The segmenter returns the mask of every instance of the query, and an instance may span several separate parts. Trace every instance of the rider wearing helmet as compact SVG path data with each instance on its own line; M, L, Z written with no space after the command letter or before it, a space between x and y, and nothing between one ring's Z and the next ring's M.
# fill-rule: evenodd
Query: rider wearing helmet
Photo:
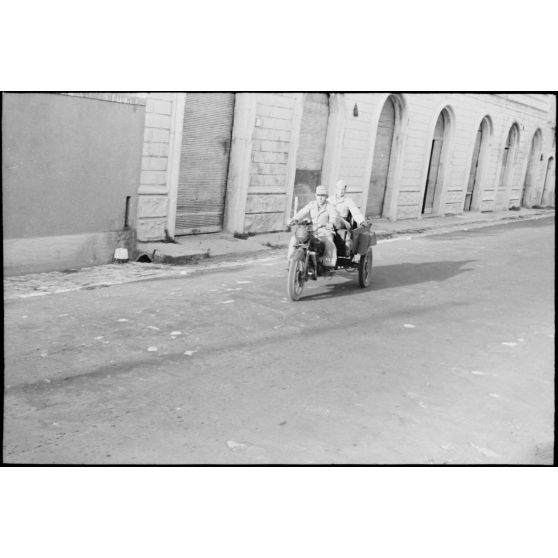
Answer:
M315 195L316 200L310 202L293 216L288 225L290 228L296 222L306 218L310 218L312 222L314 231L319 240L323 242L325 250L324 251L323 262L324 268L331 270L335 266L337 258L337 253L333 238L334 226L339 217L334 207L328 200L328 194L327 189L322 184L316 187ZM290 241L288 252L289 260L295 248L296 239L293 234Z

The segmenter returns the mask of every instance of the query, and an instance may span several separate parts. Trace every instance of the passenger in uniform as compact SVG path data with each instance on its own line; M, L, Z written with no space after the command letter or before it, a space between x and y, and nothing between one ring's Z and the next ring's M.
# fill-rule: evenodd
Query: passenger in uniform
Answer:
M335 222L340 218L332 204L328 202L328 194L327 189L322 184L316 187L315 195L316 200L309 203L294 215L288 224L289 227L293 225L295 221L299 221L310 217L316 237L324 244L323 264L326 271L330 271L335 267L337 258L337 251L333 239ZM294 234L290 240L288 251L288 260L294 252L296 241Z
M345 240L348 250L357 251L359 237L363 230L362 226L366 220L364 216L353 199L346 195L347 183L341 179L336 184L336 188L335 195L329 197L328 202L334 206L339 216L338 220L335 225L338 231L345 229L351 232ZM357 227L354 231L349 221L351 215Z

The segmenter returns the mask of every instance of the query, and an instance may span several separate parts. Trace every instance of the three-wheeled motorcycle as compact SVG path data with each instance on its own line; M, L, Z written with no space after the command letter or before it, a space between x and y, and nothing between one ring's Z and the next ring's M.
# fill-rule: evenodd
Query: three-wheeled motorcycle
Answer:
M312 224L307 220L293 224L296 242L294 251L289 260L287 283L288 296L294 301L300 300L305 284L309 280L314 280L329 273L324 267L322 261L324 249L323 244L315 234ZM351 229L334 229L334 240L337 250L337 259L335 270L358 271L358 280L360 288L368 288L371 283L371 276L373 260L373 247L376 243L376 235L371 229L371 221L366 221L360 228L351 222ZM355 242L351 241L355 237Z

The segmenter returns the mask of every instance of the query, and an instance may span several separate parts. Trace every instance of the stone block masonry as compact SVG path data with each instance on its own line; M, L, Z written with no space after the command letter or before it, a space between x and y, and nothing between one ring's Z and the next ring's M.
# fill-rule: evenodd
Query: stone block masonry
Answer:
M482 173L478 176L475 188L480 189L474 209L483 211L505 209L509 206L519 205L523 191L531 142L537 128L542 131L545 159L535 168L537 184L530 200L542 197L545 163L555 152L551 149L552 133L548 123L549 105L556 101L548 95L509 94L505 95L479 94L409 94L397 94L403 108L404 142L399 143L400 152L391 156L398 155L398 168L390 168L390 176L398 170L398 183L388 183L394 203L394 212L385 216L397 219L419 217L427 179L434 128L440 112L445 108L449 116L447 134L444 140L447 151L439 171L440 177L434 214L461 213L464 205L477 131L483 118L488 117L490 124L490 135L484 156ZM349 183L349 189L362 207L366 205L372 168L371 154L374 150L378 118L388 94L345 94L344 130L339 170L339 175ZM499 182L505 144L511 126L514 122L520 127L519 142L509 170L509 178L496 197L495 190ZM358 118L353 115L353 107L358 105ZM409 192L414 192L413 201L409 197Z
M463 213L477 132L483 119L487 119L489 135L481 159L471 211L494 211L521 204L532 138L537 130L541 129L543 158L531 173L534 182L527 203L535 204L542 199L546 169L555 152L553 128L555 119L550 106L556 100L549 94L425 94L403 93L391 95L396 107L393 141L388 173L383 216L393 220L421 218L435 125L442 110L448 115L438 183L432 215ZM233 122L233 140L245 148L232 150L241 158L232 160L227 187L228 211L225 223L225 231L262 233L282 230L291 206L303 104L303 93L248 93L236 95L237 102L246 107L239 121ZM378 121L390 93L338 93L330 96L330 116L322 176L330 189L338 178L344 178L349 184L348 193L365 209L370 192L374 152L378 134ZM177 113L177 94L154 93L145 95L146 106L144 140L140 185L138 192L138 240L164 240L166 227L173 223L173 190L171 176L172 142ZM506 179L500 188L506 141L510 128L514 123L518 126L519 139Z
M146 106L143 153L140 182L138 194L137 235L139 241L164 240L168 216L168 196L169 192L168 177L168 165L169 149L173 110L175 106L176 95L171 93L152 93L146 96Z
M267 93L256 95L256 111L252 141L251 161L245 213L244 228L245 232L266 232L282 230L287 218L286 213L289 189L292 189L290 167L296 154L293 149L293 142L296 141L297 131L296 110L297 94L281 94Z

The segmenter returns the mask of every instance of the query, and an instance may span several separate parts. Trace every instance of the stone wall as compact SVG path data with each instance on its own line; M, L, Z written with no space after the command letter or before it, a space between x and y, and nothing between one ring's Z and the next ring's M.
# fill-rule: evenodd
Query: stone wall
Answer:
M298 94L283 94L264 93L256 95L256 110L252 140L251 159L245 213L244 232L278 231L283 229L286 219L286 210L289 205L289 191L292 191L294 176L292 171L296 155L296 140L300 123L300 115L298 111Z
M405 128L405 137L401 144L398 180L393 186L396 203L395 215L387 215L395 219L416 218L421 215L421 204L426 183L433 129L439 114L446 107L451 116L448 151L444 172L442 195L435 213L440 214L462 213L477 130L484 116L489 116L493 128L485 158L482 187L478 205L480 210L497 210L520 204L532 138L538 128L542 130L544 147L552 143L552 131L548 124L549 104L553 99L543 95L512 94L506 95L480 94L399 94L404 106L403 124ZM346 179L355 198L360 200L361 207L365 205L371 170L371 156L374 146L377 120L387 96L386 94L345 94L345 126L339 176ZM500 177L502 157L508 132L514 121L520 126L520 140L507 188L497 193L497 185ZM534 199L542 193L547 157L538 162L534 175L535 187ZM358 108L358 117L353 114L355 103Z
M140 241L160 240L165 238L165 231L167 225L169 198L168 164L172 116L176 97L175 93L150 93L146 99L146 107L143 152L141 170L140 185L138 191L137 220L137 236Z
M548 160L556 150L552 145L556 117L550 109L556 97L542 94L393 94L397 102L396 124L389 177L383 216L392 219L420 218L427 177L433 131L439 114L445 107L450 118L446 154L443 158L442 186L434 202L433 214L460 214L463 210L477 130L483 118L488 117L490 133L472 209L482 211L507 209L521 203L532 138L537 129L541 129L543 159L535 163L530 204L540 203ZM287 210L291 205L302 111L303 93L242 93L242 110L235 111L233 143L227 192L228 204L224 227L225 232L268 232L281 230L289 216ZM138 212L137 227L139 240L163 240L168 233L173 236L177 168L172 153L181 143L180 102L187 102L187 94L146 93L146 110L141 182L138 192ZM368 195L379 116L390 93L342 93L331 96L330 116L322 179L332 191L337 178L344 178L349 184L349 193L365 208ZM505 144L510 128L515 121L519 129L519 143L507 183L498 191Z

